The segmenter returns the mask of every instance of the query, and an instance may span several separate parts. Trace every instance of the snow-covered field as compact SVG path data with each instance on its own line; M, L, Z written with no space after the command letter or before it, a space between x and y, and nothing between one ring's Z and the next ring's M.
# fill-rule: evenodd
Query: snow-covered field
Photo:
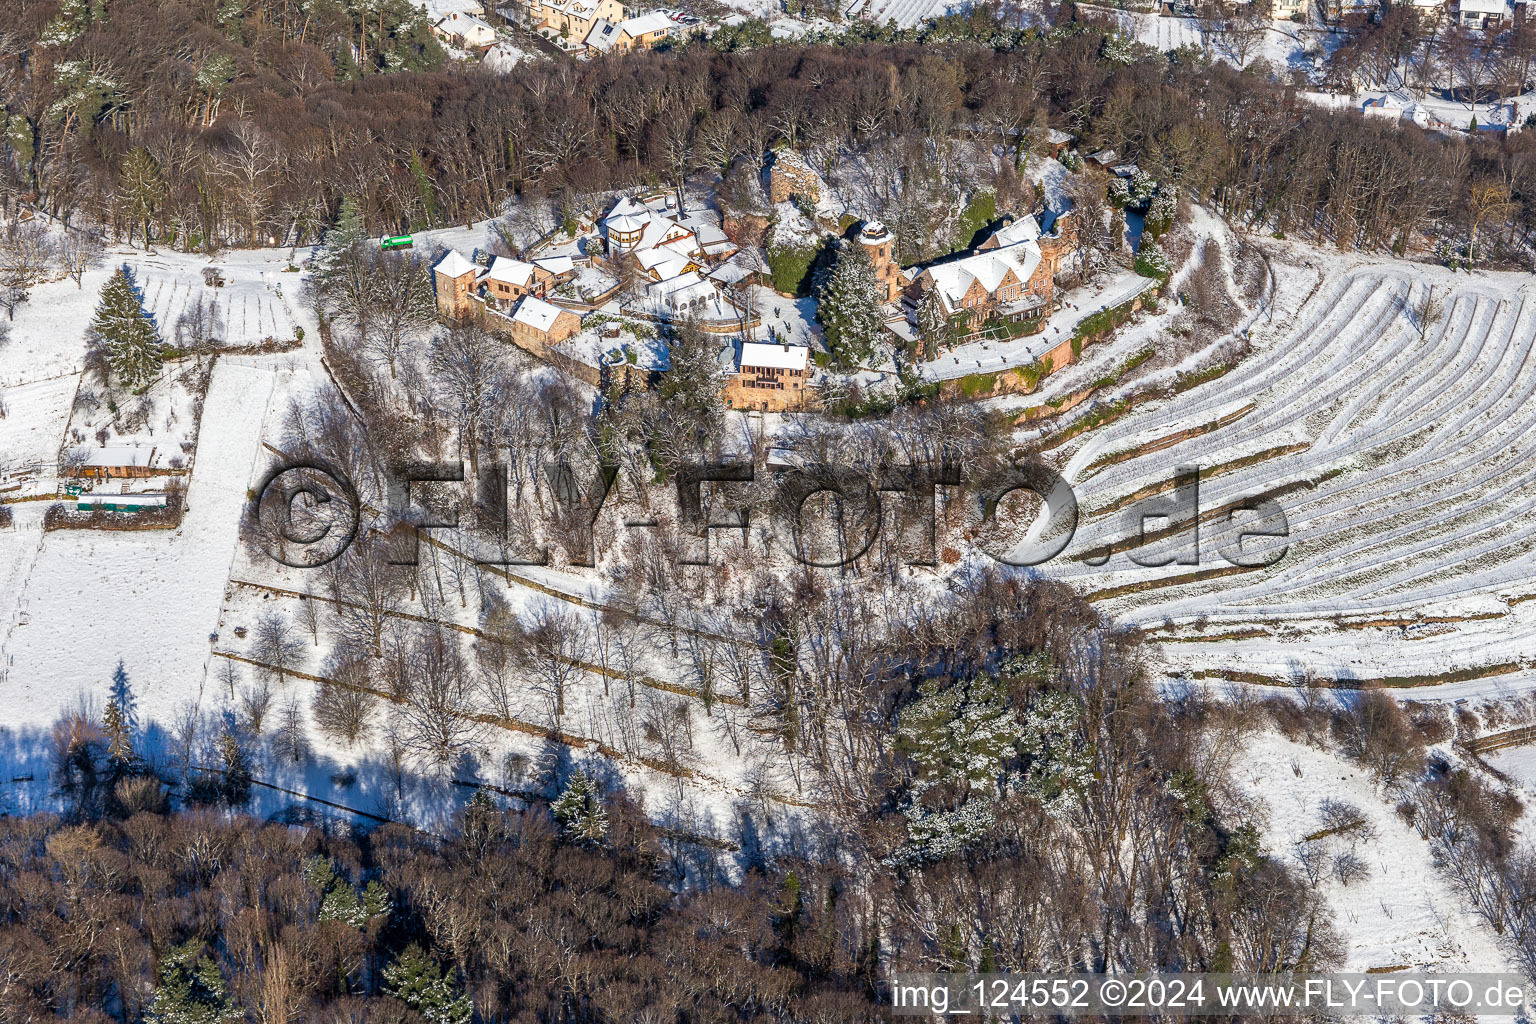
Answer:
M139 253L122 260L134 273L146 308L156 320L162 339L174 340L177 320L188 307L201 299L215 305L224 324L226 344L236 346L258 344L266 340L287 341L294 337L296 325L290 302L297 298L300 274L286 273L269 259L253 260L248 254L236 252L212 261L175 253L146 255ZM202 274L204 267L215 267L224 275L225 285L215 287L205 284ZM285 289L296 294L285 295Z
M1336 927L1346 947L1342 970L1355 972L1430 967L1444 971L1489 971L1506 969L1492 930L1466 908L1434 865L1429 844L1396 814L1380 789L1355 765L1333 752L1295 742L1270 731L1243 739L1232 765L1232 777L1257 810L1266 851L1301 871L1301 853L1309 847L1321 847L1320 890L1334 909ZM1362 837L1357 830L1321 837L1320 809L1326 798L1358 807L1373 836ZM1341 853L1351 853L1365 864L1367 875L1346 885L1332 875L1331 860Z
M1451 273L1408 263L1364 264L1294 247L1277 259L1275 305L1249 314L1254 353L1225 375L1177 395L1144 403L1051 453L1074 488L1084 516L1071 550L1044 570L1096 593L1104 608L1123 620L1154 629L1171 675L1200 677L1220 668L1287 683L1307 670L1341 682L1446 683L1429 692L1440 697L1505 692L1536 679L1525 667L1536 607L1523 601L1536 591L1536 503L1530 496L1532 451L1536 446L1536 365L1532 359L1536 304L1528 301L1525 275ZM1199 507L1203 512L1199 565L1138 566L1122 548L1101 568L1077 560L1131 535L1130 496L1167 495L1177 466L1200 465ZM1234 503L1265 496L1278 502L1289 524L1286 539L1248 537L1244 554L1286 553L1272 568L1238 569L1218 552L1241 531L1227 518ZM1446 302L1443 320L1420 332L1413 308L1430 287ZM1173 553L1153 543L1141 556Z
M47 533L19 529L17 559L25 560L28 537L38 542L35 559L18 588L17 611L9 621L0 691L10 725L45 725L54 719L63 703L82 691L100 695L120 659L137 686L142 717L168 723L181 702L198 696L222 594L236 547L242 513L273 385L270 371L227 364L216 369L209 395L198 463L187 496L187 514L176 531L110 532L72 529Z

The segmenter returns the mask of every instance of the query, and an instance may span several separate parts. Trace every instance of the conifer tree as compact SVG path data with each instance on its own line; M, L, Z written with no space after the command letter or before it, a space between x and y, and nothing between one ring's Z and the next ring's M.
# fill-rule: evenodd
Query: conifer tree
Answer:
M863 246L845 242L839 248L832 271L818 297L817 315L825 333L828 345L844 365L852 365L871 357L882 330L880 291L869 257Z
M569 838L577 842L598 843L607 837L608 825L607 814L602 805L602 795L596 780L585 771L577 770L572 774L564 791L551 803L551 810Z
M397 959L384 970L386 991L416 1011L431 1024L469 1024L472 1016L472 1005L467 995L456 994L452 981L445 977L437 961L413 943L404 950Z
M930 360L937 356L940 346L948 343L951 335L949 319L944 310L942 300L936 288L930 288L922 294L918 310L918 331L919 359Z
M221 786L221 795L227 804L233 807L242 806L249 802L252 777L250 758L234 729L227 724L220 741L220 751L225 770Z
M123 715L126 726L130 732L137 731L138 723L136 711L137 703L131 688L130 680L124 661L120 659L113 671L109 692L109 699L118 705Z
M353 197L345 197L342 202L335 226L326 231L321 246L310 261L309 270L322 282L329 280L341 272L345 259L366 242L367 236L358 204Z
M137 765L137 756L135 752L126 714L120 704L114 699L108 701L103 712L103 731L108 741L108 760L111 773L116 777L132 773Z
M144 246L147 253L151 245L151 219L169 193L159 166L147 149L141 146L132 150L123 160L118 179L118 193L131 219L142 224Z
M230 1024L243 1018L243 1014L228 1003L226 991L226 984L216 963L205 955L202 941L192 940L171 951L160 963L160 984L157 988L153 1003L143 1019L149 1024Z
M148 384L159 373L162 363L162 345L154 323L142 307L133 278L127 266L118 269L102 290L98 307L88 329L89 336L103 349L108 370L127 389L136 390Z
M360 331L366 334L367 322L376 295L381 286L375 271L380 255L376 249L370 251L360 208L355 198L343 199L336 224L326 232L322 244L308 265L314 282L314 296L318 312L328 316L339 316L349 321ZM428 305L435 311L429 274L425 274Z

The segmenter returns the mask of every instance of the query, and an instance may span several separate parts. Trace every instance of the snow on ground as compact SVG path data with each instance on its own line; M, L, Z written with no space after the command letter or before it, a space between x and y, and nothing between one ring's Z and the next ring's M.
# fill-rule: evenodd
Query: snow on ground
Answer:
M850 15L861 17L878 24L889 23L900 29L912 28L924 20L942 15L962 5L949 3L945 0L855 0L846 8Z
M39 285L32 290L28 301L18 307L10 326L10 341L0 344L0 391L26 383L78 373L85 353L84 331L94 311L100 289L110 275L107 271L99 270L85 274L83 290L67 279Z
M56 476L58 454L78 381L78 374L68 374L0 390L0 405L4 410L4 417L0 419L0 499L51 490ZM27 472L27 477L18 479L17 472Z
M1529 799L1536 796L1536 745L1523 745L1494 751L1484 756L1486 761L1496 769L1508 775L1522 791L1522 795Z
M290 302L297 297L299 273L284 273L281 265L275 265L270 250L259 250L254 253L237 251L212 260L202 256L172 252L134 253L119 260L133 271L145 308L156 321L163 341L174 342L177 320L187 308L201 299L217 306L225 328L226 344L233 346L256 345L268 340L287 341L294 337L296 322ZM217 288L204 283L203 270L212 267L221 272L226 282ZM295 294L285 295L285 288Z
M1156 288L1156 281L1125 271L1106 278L1097 284L1085 286L1061 295L1062 308L1050 317L1041 333L1003 341L980 341L953 348L931 362L917 364L916 369L927 380L944 380L1028 365L1068 339L1081 321L1104 310L1122 305L1141 293Z
M1271 731L1247 737L1238 745L1232 766L1233 781L1260 810L1265 850L1301 872L1300 850L1322 844L1329 852L1320 888L1334 910L1336 928L1345 945L1345 972L1433 967L1446 971L1498 972L1509 969L1490 928L1464 907L1433 864L1429 844L1395 814L1390 800L1361 770L1334 752L1291 741ZM1376 838L1358 838L1357 830L1308 840L1324 829L1318 818L1323 799L1341 800L1360 808ZM1365 863L1370 875L1346 886L1331 874L1333 857L1350 851Z
M1521 599L1536 591L1536 499L1530 498L1532 449L1536 447L1535 304L1527 301L1524 274L1460 274L1403 262L1366 263L1300 247L1275 247L1279 296L1273 309L1256 308L1244 319L1256 351L1229 373L1170 398L1150 400L1049 452L1073 486L1083 514L1073 546L1042 570L1098 594L1102 606L1121 620L1155 628L1169 675L1189 677L1229 669L1282 682L1307 669L1336 679L1442 682L1434 696L1460 696L1530 685L1529 644L1536 608ZM1199 565L1138 566L1121 550L1100 567L1078 560L1134 533L1135 519L1126 519L1130 496L1168 489L1176 466L1202 466L1198 505L1207 512L1258 496L1274 494L1288 521L1288 539L1247 538L1243 553L1286 552L1273 567L1241 571L1217 552L1240 531L1225 519L1202 524ZM1430 286L1447 302L1443 321L1421 335L1409 309ZM1223 572L1218 578L1190 578L1197 571ZM1170 555L1155 546L1141 555Z
M119 659L136 685L142 719L170 723L182 701L198 697L228 573L273 383L271 372L246 366L222 365L216 369L208 398L197 468L188 491L186 516L178 530L121 532L64 529L46 534L20 592L17 614L6 619L5 665L0 666L0 698L7 710L7 728L47 725L77 692L102 693Z
M1287 20L1274 20L1265 30L1262 37L1241 57L1218 39L1211 39L1211 57L1235 65L1265 60L1278 70L1295 69L1310 71L1314 64L1308 53L1324 53L1336 48L1343 41L1340 33L1302 27ZM1158 14L1098 8L1097 12L1118 20L1122 30L1144 44L1164 53L1187 46L1204 48L1205 40L1197 19L1184 17L1166 17Z

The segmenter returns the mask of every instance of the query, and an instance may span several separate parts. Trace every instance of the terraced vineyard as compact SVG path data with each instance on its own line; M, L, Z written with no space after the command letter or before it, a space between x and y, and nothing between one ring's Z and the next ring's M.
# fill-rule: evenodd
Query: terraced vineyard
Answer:
M1253 325L1254 353L1229 373L1175 397L1137 406L1129 414L1074 439L1059 455L1081 505L1082 521L1070 551L1045 570L1095 592L1104 609L1156 632L1173 678L1223 677L1289 683L1308 671L1343 685L1439 685L1444 693L1495 692L1526 682L1532 605L1521 603L1536 595L1536 464L1536 362L1532 356L1536 311L1515 275L1439 276L1404 265L1331 273L1288 317ZM1200 564L1147 568L1131 561L1132 550L1153 554L1153 543L1135 549L1126 517L1168 500L1176 466L1200 465ZM1248 537L1244 554L1285 553L1271 568L1236 569L1217 553L1241 531L1225 510L1255 496L1273 496L1288 518L1289 539ZM1444 317L1421 331L1414 309L1431 285L1445 298ZM1113 548L1109 561L1097 567L1082 560Z

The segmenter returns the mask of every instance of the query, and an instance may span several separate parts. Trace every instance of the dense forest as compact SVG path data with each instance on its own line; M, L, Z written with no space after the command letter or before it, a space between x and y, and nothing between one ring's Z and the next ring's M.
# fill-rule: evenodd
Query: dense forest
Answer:
M1015 28L995 10L980 10L913 41L870 42L853 33L832 44L750 46L739 30L672 49L585 62L540 61L503 76L471 65L448 65L405 5L381 4L367 14L340 3L296 6L284 0L236 4L11 0L0 56L6 126L0 190L59 215L107 224L118 237L143 236L186 247L312 241L335 219L343 197L355 198L370 229L378 232L493 217L511 195L548 197L570 213L607 189L727 169L735 157L783 144L805 150L831 172L867 175L882 205L925 209L984 174L1000 196L1017 176L1016 160L960 167L955 142L964 139L1039 147L1048 125L1078 133L1085 150L1112 146L1155 176L1255 227L1356 247L1407 251L1436 236L1462 245L1481 228L1496 250L1525 242L1532 224L1532 144L1526 137L1446 139L1310 104L1262 64L1241 73L1190 50L1156 53L1065 7L1053 29ZM1387 44L1371 35L1346 55L1357 64ZM915 212L902 227L909 233L925 228ZM900 225L899 210L868 211Z
M1512 843L1519 804L1468 773L1424 758L1452 725L1444 708L1403 709L1379 692L1350 701L1159 699L1139 683L1139 637L1107 629L1081 601L1056 585L982 580L869 672L870 723L863 741L890 740L867 756L846 756L833 773L858 799L827 802L825 822L772 853L750 843L705 843L652 826L637 797L580 771L553 801L479 791L443 835L389 823L361 833L309 815L272 825L238 813L251 782L236 770L169 785L140 759L121 715L65 718L55 732L55 772L66 813L0 819L0 1021L299 1022L855 1022L878 1019L892 970L1325 970L1339 962L1341 943L1315 885L1331 867L1313 857L1293 871L1267 855L1224 769L1251 729L1276 728L1304 742L1338 748L1402 798L1397 811L1427 839L1467 902L1510 939L1523 965L1536 943L1527 893L1536 862ZM1339 803L1330 813L1348 823L1359 810ZM1362 870L1343 853L1331 871Z
M1226 818L1221 764L1202 747L1235 742L1241 722L1203 701L1161 702L1139 682L1139 638L1110 629L1064 587L985 579L840 685L863 685L866 717L827 773L847 798L826 803L823 823L770 853L749 843L707 845L655 829L623 787L579 774L552 803L477 795L446 836L388 824L356 838L324 828L264 825L235 813L250 785L235 762L220 777L172 779L181 813L167 815L168 785L140 759L121 714L60 722L54 757L67 814L0 821L0 1020L250 1020L613 1021L855 1021L874 1018L888 972L901 969L1227 968L1256 971L1327 966L1338 953L1327 915L1307 881L1261 854L1252 824ZM1362 750L1413 744L1411 729L1398 718L1365 728Z

